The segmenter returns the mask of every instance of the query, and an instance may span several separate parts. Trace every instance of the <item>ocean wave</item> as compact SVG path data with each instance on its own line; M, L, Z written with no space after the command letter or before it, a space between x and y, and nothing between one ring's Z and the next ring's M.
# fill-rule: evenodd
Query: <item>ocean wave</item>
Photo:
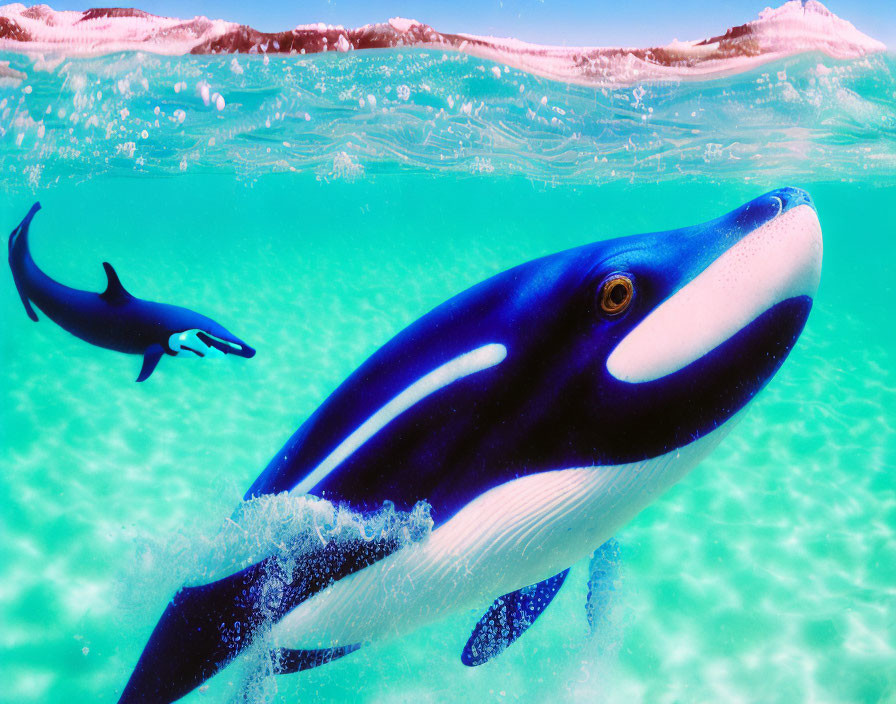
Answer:
M790 2L722 35L679 46L678 59L638 50L587 50L538 48L509 40L466 39L453 44L420 23L397 20L352 31L323 27L299 28L281 40L221 21L161 19L137 10L54 11L45 6L8 5L0 9L0 46L19 50L0 54L0 155L0 181L9 189L36 189L63 179L86 179L101 175L165 175L212 172L231 173L251 182L269 173L308 173L321 180L353 181L395 172L419 171L518 176L545 181L661 180L686 176L784 181L810 173L816 178L894 180L896 171L896 57L860 33L815 2ZM351 51L356 46L393 47L379 51ZM187 53L229 50L246 53Z
M500 63L544 77L577 84L606 86L651 81L705 79L747 70L766 62L808 52L818 52L837 59L856 58L886 50L883 44L865 35L815 0L792 0L776 9L765 9L756 20L733 27L715 37L645 48L544 46L511 39L439 32L428 24L402 18L356 28L310 24L281 32L267 33L226 21L197 17L190 20L156 16L137 9L94 9L83 11L56 11L45 5L26 7L20 3L0 7L0 50L30 53L48 53L65 56L98 56L125 51L138 51L164 55L240 53L253 54L306 54L414 47L455 51Z
M298 57L241 55L165 57L136 51L98 57L50 58L45 55L6 54L0 84L0 182L8 189L36 189L61 180L82 180L104 175L174 175L182 173L227 173L251 183L266 174L299 172L324 180L365 180L384 174L418 171L517 176L551 182L657 181L685 176L785 181L804 177L840 179L868 178L893 183L896 168L896 57L886 54L838 61L817 53L784 58L740 74L709 82L643 82L622 88L563 84L457 52L412 49Z

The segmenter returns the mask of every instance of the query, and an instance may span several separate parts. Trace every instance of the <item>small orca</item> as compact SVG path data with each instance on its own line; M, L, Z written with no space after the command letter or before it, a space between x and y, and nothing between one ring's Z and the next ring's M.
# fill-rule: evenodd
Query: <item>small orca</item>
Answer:
M285 566L270 556L210 583L181 588L162 614L121 697L121 703L175 701L217 672L253 641L270 648L275 672L290 673L321 665L378 639L393 637L453 612L491 604L473 629L460 660L469 667L482 664L508 647L536 620L562 586L570 566L599 551L620 527L684 476L716 446L747 405L777 372L803 331L821 274L822 231L809 194L787 187L766 194L717 219L693 227L600 241L522 264L470 288L420 318L373 354L314 412L270 462L245 495L246 500L277 493L310 494L359 511L371 511L388 501L405 510L425 500L431 506L434 529L421 540L400 546L388 540L326 542Z
M20 224L11 233L8 244L8 258L14 281L27 314L34 322L38 321L32 303L61 327L77 337L98 346L122 352L143 355L143 364L136 381L141 382L149 378L163 355L196 358L212 358L232 354L246 358L254 357L255 350L216 322L198 313L182 307L147 301L134 297L124 289L115 270L109 263L102 263L108 280L106 290L99 294L70 288L55 281L38 268L30 253L28 242L30 223L41 206L35 203Z

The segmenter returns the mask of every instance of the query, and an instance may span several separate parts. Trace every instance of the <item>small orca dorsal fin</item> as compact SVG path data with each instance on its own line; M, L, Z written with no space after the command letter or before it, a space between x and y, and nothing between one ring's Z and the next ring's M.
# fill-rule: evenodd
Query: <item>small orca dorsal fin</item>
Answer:
M104 292L99 295L108 303L115 304L124 302L131 298L131 294L126 291L121 283L119 278L112 265L107 262L103 262L103 266L107 277L107 286Z
M349 654L359 649L359 644L343 646L326 649L298 650L282 648L272 651L275 674L291 674L318 667Z
M165 352L161 345L157 344L153 344L148 348L144 354L144 359L141 370L136 380L138 382L143 382L152 374L159 361Z
M461 659L464 664L471 667L481 665L501 653L532 625L552 600L564 582L569 570L568 569L548 579L502 596L493 603L476 625L462 652Z

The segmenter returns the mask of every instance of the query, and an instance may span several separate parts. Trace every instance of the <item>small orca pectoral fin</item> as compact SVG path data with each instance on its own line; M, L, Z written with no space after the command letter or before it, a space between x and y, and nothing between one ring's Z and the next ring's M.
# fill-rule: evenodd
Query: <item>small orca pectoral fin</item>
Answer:
M27 313L28 317L35 322L38 322L38 317L35 312L27 295L23 289L17 277L14 275L13 277L18 293Z
M138 382L143 382L152 374L162 356L165 352L161 345L157 344L152 344L146 351L144 355L144 359L141 370L136 380Z
M464 664L471 667L481 665L501 653L532 625L552 600L564 582L569 570L568 569L544 581L504 595L495 601L476 625L462 652L461 659Z
M103 262L103 266L107 277L107 286L104 292L98 295L110 304L119 304L125 302L133 296L126 291L121 283L119 278L112 265L107 262Z
M586 605L586 615L592 635L597 631L602 622L606 621L611 597L616 588L618 577L620 552L618 542L614 539L610 539L594 552L590 561L589 568L588 591Z
M273 651L272 655L274 662L274 666L276 674L291 674L321 666L356 651L360 648L360 644L351 645L327 649L299 650L281 648Z

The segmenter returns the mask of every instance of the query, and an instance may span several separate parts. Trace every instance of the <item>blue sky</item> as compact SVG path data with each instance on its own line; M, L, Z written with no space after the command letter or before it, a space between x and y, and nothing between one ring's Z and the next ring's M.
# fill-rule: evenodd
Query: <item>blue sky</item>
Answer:
M675 38L683 40L701 38L755 18L766 5L779 6L784 0L519 0L314 0L279 2L261 2L255 0L146 0L118 0L110 5L138 7L157 14L187 17L199 14L241 22L266 31L290 29L297 24L319 22L355 26L399 15L427 22L440 30L512 36L535 42L574 45L647 45L664 44ZM890 47L896 47L896 0L827 0L828 8L866 33L884 42ZM57 9L84 9L92 4L70 0L44 0Z

